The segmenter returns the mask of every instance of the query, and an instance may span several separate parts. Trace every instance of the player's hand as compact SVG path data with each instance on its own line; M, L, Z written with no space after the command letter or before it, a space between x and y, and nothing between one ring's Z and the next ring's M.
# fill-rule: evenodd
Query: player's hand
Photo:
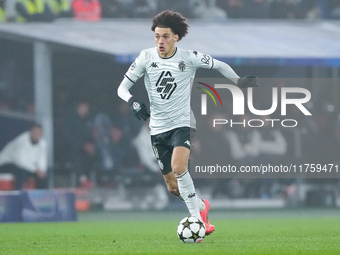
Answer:
M253 87L258 87L257 78L257 77L253 75L250 75L243 77L238 80L238 87L242 88Z
M141 102L134 97L131 97L128 102L130 106L130 109L139 120L143 119L145 122L150 116L150 114L149 114L147 109L144 103Z

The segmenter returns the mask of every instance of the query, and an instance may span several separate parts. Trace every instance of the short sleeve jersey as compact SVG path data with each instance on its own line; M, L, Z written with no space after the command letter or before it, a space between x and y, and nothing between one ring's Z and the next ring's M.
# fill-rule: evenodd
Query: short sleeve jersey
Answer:
M125 75L130 81L135 82L144 75L144 82L148 95L150 103L150 110L151 114L150 123L151 135L159 134L180 127L187 127L196 128L196 122L192 111L190 105L191 85L197 69L202 68L212 69L214 65L213 58L209 55L195 51L176 48L174 53L169 58L162 58L158 53L157 47L143 50L128 70Z

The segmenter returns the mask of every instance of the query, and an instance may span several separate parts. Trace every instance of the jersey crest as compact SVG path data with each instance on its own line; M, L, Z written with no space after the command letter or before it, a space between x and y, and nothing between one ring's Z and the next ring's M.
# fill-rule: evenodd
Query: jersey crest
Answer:
M183 72L185 70L186 66L184 62L185 61L181 61L178 65L179 70Z

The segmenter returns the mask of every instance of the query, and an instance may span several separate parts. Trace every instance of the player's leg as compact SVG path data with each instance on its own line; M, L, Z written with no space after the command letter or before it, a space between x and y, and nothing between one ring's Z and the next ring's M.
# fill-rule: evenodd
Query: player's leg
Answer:
M175 176L177 179L179 192L185 203L191 215L201 219L198 201L197 198L193 181L188 170L188 163L190 151L187 147L179 146L174 148L172 155L171 166Z
M196 130L188 127L182 127L174 130L171 137L171 144L174 148L172 152L171 159L171 167L174 173L173 178L178 177L188 170L189 159L190 155L191 143L190 143L193 137L196 133ZM199 211L202 211L206 209L205 202L201 199L195 193L199 206ZM186 178L193 183L189 171ZM174 181L171 182L175 183ZM175 179L178 180L178 178Z
M177 180L174 174L174 172L170 171L170 172L164 175L163 176L165 182L168 190L169 192L177 197L181 200L184 201L183 199L180 195L178 188Z
M188 163L190 152L188 148L180 146L174 148L172 156L172 169L177 180L179 192L185 203L191 215L196 217L200 219L205 223L206 229L206 235L208 235L215 231L215 227L207 222L207 215L209 208L209 204L207 200L203 201L196 195L194 184L192 179L188 170ZM204 203L205 209L201 212L199 205L199 201Z
M167 187L168 191L184 202L184 200L181 196L178 188L178 184L177 179L173 171L172 171L165 175L163 175L163 177ZM207 210L205 201L208 201L200 198L196 195L197 199L198 199L199 207L201 214L201 218L202 216L202 212L206 210L207 212L209 209Z
M153 150L156 158L158 162L163 175L164 180L166 184L168 191L177 197L181 200L184 201L184 200L181 196L178 187L178 183L174 173L172 170L171 165L172 156L170 148L165 148L165 146L161 144L158 140L164 140L162 139L157 139L160 137L158 136L152 136L151 138L152 140ZM205 202L196 195L199 205L200 212L206 210Z
M169 192L177 197L181 200L184 201L181 197L179 193L177 182L177 180L171 168L171 146L170 146L163 141L170 139L168 137L169 132L165 133L151 136L151 141L154 154L159 165L161 171L168 190Z
M188 127L183 133L183 129L177 130L172 131L158 135L151 136L152 145L155 156L161 169L168 191L183 201L186 202L180 193L178 185L178 180L175 175L175 171L172 171L172 167L175 167L175 169L188 169L188 163L190 152L190 143L185 143L190 137L190 132ZM209 204L208 204L196 195L193 197L195 197L199 206L198 217L205 220L208 218L204 215L207 215L209 208ZM189 184L191 182L193 187L193 183L191 178L189 172L184 179L189 179ZM182 147L182 149L176 149L177 147L179 148L182 146L176 146L176 144L184 144L189 147ZM211 233L214 229L213 225L213 230L207 230L207 234ZM172 149L175 145L175 155ZM181 152L183 148L185 153ZM182 158L184 153L185 158Z

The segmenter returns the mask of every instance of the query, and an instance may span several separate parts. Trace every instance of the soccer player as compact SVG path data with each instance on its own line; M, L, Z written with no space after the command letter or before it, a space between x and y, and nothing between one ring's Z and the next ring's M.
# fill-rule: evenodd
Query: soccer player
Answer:
M215 69L240 87L252 87L257 86L256 76L239 77L228 64L214 59L209 55L193 50L185 50L176 47L176 42L180 41L188 32L188 25L185 18L179 12L163 11L154 17L151 29L155 34L156 47L143 50L128 70L117 91L120 98L129 103L131 110L138 119L147 120L150 115L145 104L130 94L129 90L140 77L144 76L144 81L150 103L150 110L151 114L150 125L151 141L155 156L158 162L168 189L173 194L185 202L190 214L202 220L206 227L206 235L211 234L216 228L209 223L208 214L210 206L209 201L198 198L192 179L188 170L188 164L190 152L190 134L194 133L196 128L193 114L190 108L191 80L198 68Z

